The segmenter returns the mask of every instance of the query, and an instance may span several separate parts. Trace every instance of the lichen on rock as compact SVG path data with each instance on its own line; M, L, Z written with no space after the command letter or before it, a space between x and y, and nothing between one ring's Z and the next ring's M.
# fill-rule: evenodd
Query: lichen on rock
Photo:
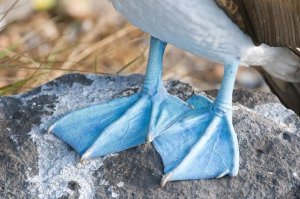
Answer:
M215 180L170 182L165 188L159 188L159 182L162 175L163 167L159 156L150 143L103 158L98 158L79 163L79 157L75 151L52 134L47 133L48 128L56 119L73 110L106 101L116 97L129 95L139 90L143 78L140 74L126 77L71 74L59 78L27 93L8 97L0 97L0 198L136 198L221 198L300 198L300 119L291 111L282 106L276 97L271 94L242 90L236 90L233 95L234 105L233 123L237 133L240 146L240 171L238 176L233 178L227 177ZM185 100L195 92L191 86L176 81L166 83L166 87L169 92ZM207 92L207 95L214 96L216 92Z

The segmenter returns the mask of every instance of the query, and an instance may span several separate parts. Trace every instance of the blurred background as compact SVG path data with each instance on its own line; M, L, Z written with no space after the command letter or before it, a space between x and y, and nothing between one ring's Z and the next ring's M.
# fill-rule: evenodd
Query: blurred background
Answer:
M132 26L123 16L116 12L108 0L0 0L0 95L9 95L27 91L66 73L85 73L129 75L135 73L144 73L148 54L149 35ZM168 80L178 80L189 83L202 90L208 90L218 88L223 75L223 66L193 55L168 44L164 61L164 72L163 79ZM252 68L240 67L235 87L256 89L269 92L261 76Z

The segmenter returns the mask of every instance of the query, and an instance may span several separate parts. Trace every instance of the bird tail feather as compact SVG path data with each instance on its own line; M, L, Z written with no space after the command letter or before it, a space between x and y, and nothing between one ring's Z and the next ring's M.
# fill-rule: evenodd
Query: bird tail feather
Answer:
M289 82L275 77L266 72L261 66L258 70L262 75L265 81L268 85L273 93L276 94L279 99L284 105L290 109L292 109L299 117L300 115L300 83L294 82Z

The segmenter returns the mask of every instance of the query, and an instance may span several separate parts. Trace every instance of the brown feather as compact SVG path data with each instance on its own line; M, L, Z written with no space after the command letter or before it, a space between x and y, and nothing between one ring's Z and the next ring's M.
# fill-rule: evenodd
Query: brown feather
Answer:
M300 51L296 48L300 48L300 0L216 0L217 3L238 26L252 38L253 42L257 45L264 43L271 46L282 47L287 47L300 57ZM262 74L266 82L274 94L276 94L283 104L292 109L300 116L300 84L286 81L273 77L260 67L257 67L258 71Z
M271 46L282 47L288 47L299 53L299 51L295 48L300 47L300 0L215 0L218 4L228 15L241 29L249 34L253 40L257 45L263 43L267 44ZM232 7L238 8L233 10Z
M269 86L273 93L276 94L280 101L287 107L293 110L299 117L300 115L300 83L298 83L288 82L274 77L270 75L266 72L260 67L256 67L256 68L260 73L263 77L265 81Z

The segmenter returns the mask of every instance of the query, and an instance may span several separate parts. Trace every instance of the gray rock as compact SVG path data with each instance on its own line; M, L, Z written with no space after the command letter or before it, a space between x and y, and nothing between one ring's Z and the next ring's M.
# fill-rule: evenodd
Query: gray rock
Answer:
M235 90L234 95L234 113L233 120L240 146L240 171L238 176L233 178L227 177L215 180L170 182L164 189L159 187L163 167L160 158L150 143L111 156L85 161L82 165L78 162L79 156L68 146L51 134L47 133L48 127L58 118L71 110L106 101L115 97L128 95L139 90L143 77L139 75L135 75L127 77L115 76L103 76L71 74L59 78L27 93L9 97L0 97L0 198L300 198L300 120L293 112L283 107L274 95L244 90ZM194 92L191 86L178 82L168 82L167 87L170 92L185 100L189 98ZM208 92L209 95L214 96L216 92Z

